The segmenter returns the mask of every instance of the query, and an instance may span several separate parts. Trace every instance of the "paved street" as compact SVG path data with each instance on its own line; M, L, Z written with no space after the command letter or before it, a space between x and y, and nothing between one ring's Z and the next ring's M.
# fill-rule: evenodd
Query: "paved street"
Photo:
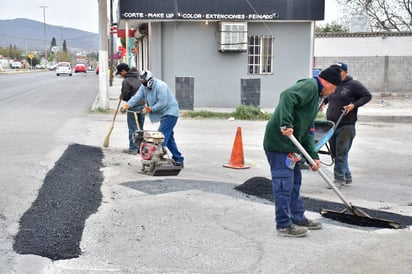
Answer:
M127 146L127 128L125 115L118 115L110 140L110 147L104 148L102 193L103 199L98 211L87 219L80 246L83 254L78 258L54 261L34 255L18 255L16 273L52 273L403 273L408 273L412 267L412 236L410 227L396 230L361 227L345 224L321 217L318 212L308 211L306 216L323 222L323 230L312 231L308 237L295 239L277 237L274 227L274 206L270 201L241 193L233 188L254 177L269 177L269 168L262 149L263 133L266 121L244 121L180 119L175 130L176 141L185 158L185 169L177 177L152 177L139 174L140 157L121 153ZM412 130L408 123L401 123L394 118L379 118L384 117L412 116L410 109L392 105L380 106L378 101L371 104L361 115L350 161L353 170L354 184L341 190L344 195L354 205L403 215L412 216L412 171L410 167L412 156L410 141ZM87 130L87 137L74 137L73 143L101 147L114 114L92 113L76 120ZM304 170L302 194L307 197L336 202L341 202L316 173ZM245 162L249 169L239 170L221 167L229 161L237 127L241 127ZM110 90L111 108L116 106L120 83L118 79ZM157 129L157 125L146 120L146 129ZM325 172L332 175L330 167L325 167ZM329 162L326 154L322 160Z

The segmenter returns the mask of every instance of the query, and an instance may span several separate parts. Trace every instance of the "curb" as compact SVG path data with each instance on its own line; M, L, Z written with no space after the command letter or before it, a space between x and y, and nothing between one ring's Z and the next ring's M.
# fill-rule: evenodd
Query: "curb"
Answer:
M392 123L412 123L412 116L396 116L392 115L388 116L378 115L359 115L358 118L358 122L373 122Z

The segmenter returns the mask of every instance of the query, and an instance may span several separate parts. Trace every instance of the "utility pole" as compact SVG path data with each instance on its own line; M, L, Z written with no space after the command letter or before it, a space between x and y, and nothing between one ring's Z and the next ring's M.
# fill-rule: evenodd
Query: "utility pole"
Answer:
M114 35L112 31L113 23L113 0L110 0L110 30L111 28L110 35L110 47L109 51L110 55L110 65L111 71L113 68L113 57L114 49L113 51L114 41ZM113 84L113 73L114 72L110 71L109 86L111 87Z
M109 109L108 86L108 53L107 14L107 0L98 0L99 25L99 86L99 107L102 109Z
M47 40L46 23L46 18L45 9L49 7L47 6L41 6L39 7L43 9L44 31L44 45L45 55L46 63L48 62L47 53Z

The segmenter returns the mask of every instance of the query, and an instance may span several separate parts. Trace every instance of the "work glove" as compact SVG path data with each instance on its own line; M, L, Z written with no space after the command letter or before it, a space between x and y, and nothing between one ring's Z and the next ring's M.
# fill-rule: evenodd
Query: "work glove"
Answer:
M128 111L129 110L129 106L126 102L126 104L124 104L124 106L120 108L121 113L124 113Z
M151 112L151 108L149 106L145 106L142 110L141 113L146 114L146 113L150 113Z

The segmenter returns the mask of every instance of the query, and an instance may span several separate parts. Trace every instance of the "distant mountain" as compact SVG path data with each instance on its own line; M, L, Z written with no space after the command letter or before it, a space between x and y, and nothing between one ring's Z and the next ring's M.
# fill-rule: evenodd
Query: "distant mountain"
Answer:
M5 20L0 20L0 47L7 47L11 44L22 50L44 50L45 46L50 47L53 36L56 40L57 46L62 50L63 41L66 40L66 44L69 51L85 53L98 52L98 48L99 38L98 34L81 30L46 24L46 40L44 37L44 23L28 19L18 18L19 19Z

